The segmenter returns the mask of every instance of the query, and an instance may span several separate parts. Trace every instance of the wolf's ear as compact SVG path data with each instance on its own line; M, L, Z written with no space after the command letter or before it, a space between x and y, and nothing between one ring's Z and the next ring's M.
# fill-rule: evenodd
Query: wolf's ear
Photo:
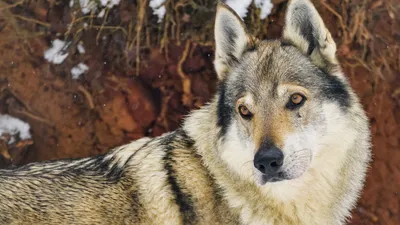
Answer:
M338 64L336 56L336 45L330 33L325 26L323 21L319 14L313 5L309 0L290 0L286 14L285 29L284 27L283 37L284 41L288 42L294 45L305 54L310 56L312 61L319 67L324 68Z
M242 56L242 54L248 46L250 38L246 31L245 24L237 14L228 6L222 3L218 3L215 24L215 36L216 46L215 59L214 63L216 71L220 80L224 79L231 66Z

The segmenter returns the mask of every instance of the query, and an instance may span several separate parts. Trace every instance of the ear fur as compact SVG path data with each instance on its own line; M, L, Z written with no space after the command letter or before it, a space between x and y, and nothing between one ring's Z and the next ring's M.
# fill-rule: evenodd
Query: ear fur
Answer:
M290 0L286 14L285 26L284 28L283 37L284 41L291 43L297 47L302 52L307 55L309 55L314 64L321 68L333 66L338 64L336 56L336 45L330 33L325 26L323 21L319 14L313 5L309 0Z
M227 5L223 3L218 3L217 10L215 22L215 36L216 46L215 59L214 63L216 71L220 80L224 79L231 66L242 56L243 52L247 49L251 39L246 30L245 25L241 18Z

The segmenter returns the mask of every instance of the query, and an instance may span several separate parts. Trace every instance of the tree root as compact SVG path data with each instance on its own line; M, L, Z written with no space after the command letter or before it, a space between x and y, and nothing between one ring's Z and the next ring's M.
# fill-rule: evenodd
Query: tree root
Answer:
M183 68L183 64L188 57L188 56L190 52L191 43L188 39L186 42L184 51L183 51L181 59L179 61L177 69L178 70L178 74L181 78L182 82L182 88L183 92L182 99L183 104L188 107L191 107L192 103L191 83L191 81L187 74L184 73Z

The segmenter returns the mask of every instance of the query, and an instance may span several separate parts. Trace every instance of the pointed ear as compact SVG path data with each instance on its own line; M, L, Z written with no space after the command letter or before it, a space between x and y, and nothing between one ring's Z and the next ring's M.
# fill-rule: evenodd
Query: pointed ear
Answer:
M284 27L283 37L284 41L288 42L296 46L302 52L307 55L309 55L314 64L321 68L325 68L339 64L336 57L336 45L330 33L325 26L323 21L319 14L313 5L309 0L290 0L286 14L285 29Z
M217 7L216 19L215 24L215 36L216 46L215 59L214 63L216 71L220 80L224 79L229 70L232 66L242 55L244 51L248 48L250 41L250 37L247 33L244 22L242 20L230 7L223 3L219 3Z

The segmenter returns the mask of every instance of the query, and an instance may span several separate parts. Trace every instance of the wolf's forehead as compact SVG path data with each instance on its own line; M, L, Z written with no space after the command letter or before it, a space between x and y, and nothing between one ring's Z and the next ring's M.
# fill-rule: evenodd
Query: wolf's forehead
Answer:
M262 89L268 89L275 88L277 84L292 83L290 84L306 85L306 81L315 76L316 69L308 59L295 48L290 46L281 46L281 42L276 41L270 42L262 42L254 51L248 52L244 55L239 67L239 79L245 87L245 89L253 89L257 90Z
M309 58L300 52L295 47L280 44L280 42L273 42L273 44L264 44L255 49L244 54L241 60L240 60L230 87L233 87L234 96L239 97L246 93L251 93L255 99L261 98L264 99L276 96L280 85L285 84L297 85L305 88L320 99L327 99L335 101L343 108L348 108L350 96L343 81L337 77L322 70L313 64Z

